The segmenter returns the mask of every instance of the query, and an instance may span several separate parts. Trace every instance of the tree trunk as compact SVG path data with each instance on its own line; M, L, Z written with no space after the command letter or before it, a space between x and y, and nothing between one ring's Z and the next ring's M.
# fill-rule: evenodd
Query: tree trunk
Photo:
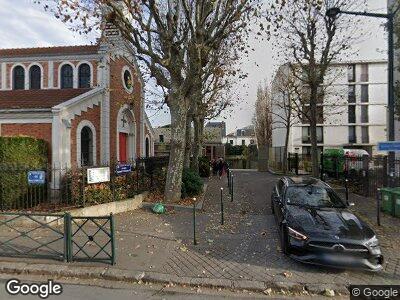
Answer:
M169 105L171 117L171 132L170 153L169 162L164 195L165 195L165 201L168 203L176 202L180 200L181 196L182 174L184 161L186 133L187 101L183 99L178 99L175 97L184 97L177 93L176 95L171 95Z
M311 149L312 171L312 175L317 178L319 177L318 151L317 142L317 104L318 84L317 87L311 87L310 113L310 129Z
M288 168L288 149L289 139L290 129L290 125L287 125L286 128L286 132L285 143L284 150L283 165L283 169L284 173L287 173L289 171Z
M188 169L189 167L190 169L190 161L192 149L192 129L191 131L192 116L190 113L187 117L186 122L186 133L185 131L186 138L185 151L184 164L184 168Z
M197 116L196 115L193 119L194 125L194 132L193 149L192 170L196 172L197 173L199 173L199 159L201 155L203 142L203 137L204 119L201 118Z

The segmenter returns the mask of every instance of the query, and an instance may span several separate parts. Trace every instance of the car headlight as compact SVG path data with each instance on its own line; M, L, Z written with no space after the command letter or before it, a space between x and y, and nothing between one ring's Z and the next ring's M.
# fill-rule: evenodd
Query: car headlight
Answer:
M374 247L379 246L379 242L376 236L374 235L371 239L366 242L366 245L370 247Z
M289 236L297 240L304 241L308 239L309 238L305 235L297 231L290 227L288 227L288 232Z

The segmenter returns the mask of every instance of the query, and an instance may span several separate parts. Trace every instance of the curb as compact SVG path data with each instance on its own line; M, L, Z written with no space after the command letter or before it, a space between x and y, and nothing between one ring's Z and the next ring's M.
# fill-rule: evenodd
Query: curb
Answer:
M322 295L328 289L335 291L335 294L348 295L349 293L346 287L341 285L311 284L299 284L291 282L268 282L244 280L236 280L193 277L179 277L175 275L155 272L132 271L128 270L112 269L105 267L90 267L49 264L33 264L14 262L0 262L0 273L5 274L46 275L60 277L73 277L85 279L100 279L113 281L136 282L168 284L172 284L196 287L221 288L235 290L244 290L262 293L269 289L276 292L284 292L302 293L307 292L311 294L317 294Z

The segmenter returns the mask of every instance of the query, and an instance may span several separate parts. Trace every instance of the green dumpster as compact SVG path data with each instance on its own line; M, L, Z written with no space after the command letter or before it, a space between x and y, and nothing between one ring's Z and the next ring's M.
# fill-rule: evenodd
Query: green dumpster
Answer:
M396 217L400 217L400 190L399 188L395 188L397 189L393 192L393 207L394 205L393 211L393 215Z
M392 215L394 214L393 207L394 209L394 199L393 195L394 189L390 188L381 188L382 202L381 210Z

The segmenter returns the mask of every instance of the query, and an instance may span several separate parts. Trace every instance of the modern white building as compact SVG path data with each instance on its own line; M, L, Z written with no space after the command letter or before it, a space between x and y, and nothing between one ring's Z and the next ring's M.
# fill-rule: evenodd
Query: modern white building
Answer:
M378 154L377 147L378 142L387 140L387 61L380 60L372 61L355 61L331 64L326 80L325 91L323 100L318 106L318 112L321 116L317 129L318 145L321 150L326 149L339 148L364 149L373 155ZM306 154L310 154L311 149L309 127L306 121L294 115L289 137L288 152ZM274 120L272 138L273 153L282 153L285 144L286 130L284 126L277 122L277 115L284 113L281 107L273 104ZM271 86L273 103L280 100L282 95L277 87L278 82L276 75ZM278 71L287 74L288 66L283 64Z

